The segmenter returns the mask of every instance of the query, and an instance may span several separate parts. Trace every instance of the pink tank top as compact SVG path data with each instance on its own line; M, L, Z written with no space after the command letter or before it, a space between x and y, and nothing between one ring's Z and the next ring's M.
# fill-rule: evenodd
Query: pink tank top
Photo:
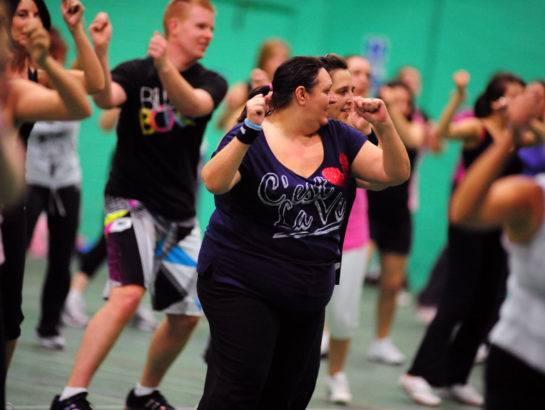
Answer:
M368 207L366 190L359 188L356 191L356 195L349 218L346 230L343 246L343 251L358 248L366 245L369 241Z

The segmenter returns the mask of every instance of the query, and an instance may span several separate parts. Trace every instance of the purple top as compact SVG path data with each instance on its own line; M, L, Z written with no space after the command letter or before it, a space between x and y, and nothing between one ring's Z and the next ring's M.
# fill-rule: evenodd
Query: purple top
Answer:
M338 121L329 120L328 124L320 129L324 151L324 161L310 177L305 178L288 169L277 160L261 132L246 154L240 167L241 181L228 193L215 196L216 209L211 218L205 233L199 257L197 270L201 276L212 266L212 276L216 280L233 284L283 306L305 310L322 308L327 304L334 286L335 274L334 266L340 256L342 224L347 215L348 200L353 196L354 185L348 173L350 165L366 140L366 136ZM226 146L236 135L241 125L236 125L222 140L216 152Z

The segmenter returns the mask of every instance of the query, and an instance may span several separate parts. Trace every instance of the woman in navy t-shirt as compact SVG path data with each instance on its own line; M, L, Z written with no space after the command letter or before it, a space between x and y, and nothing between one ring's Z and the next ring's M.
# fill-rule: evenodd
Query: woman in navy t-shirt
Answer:
M274 75L272 95L253 97L247 104L247 118L224 137L210 162L203 169L202 177L207 189L215 195L216 209L207 228L198 261L199 280L198 285L199 298L210 324L211 338L209 364L204 392L198 409L267 408L305 409L313 391L319 367L319 351L325 307L331 295L335 281L335 265L339 258L341 229L347 214L357 178L364 184L389 186L405 182L410 172L408 157L382 101L375 99L355 99L357 114L374 124L382 143L382 149L366 143L366 136L341 122L327 119L327 108L335 99L330 93L331 78L318 59L311 57L294 57L281 65ZM265 119L267 103L272 109Z

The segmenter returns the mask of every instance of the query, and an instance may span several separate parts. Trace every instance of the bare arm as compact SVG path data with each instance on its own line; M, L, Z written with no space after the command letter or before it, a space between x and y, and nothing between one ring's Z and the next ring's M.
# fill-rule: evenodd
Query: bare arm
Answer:
M380 191L385 189L389 187L389 185L384 183L371 183L371 182L356 178L356 183L357 187L362 188L367 190Z
M95 51L100 62L105 81L103 90L94 94L93 99L99 108L108 109L116 107L124 103L127 97L125 92L120 85L112 81L111 76L108 57L108 51L112 33L112 28L107 13L102 12L97 14L90 26L90 33L95 46Z
M5 123L2 117L3 113L0 113L0 202L5 206L20 198L23 192L25 167L25 151L20 139L15 131Z
M70 75L66 75L66 71L49 55L49 36L41 24L36 21L31 21L26 28L29 38L27 51L33 61L43 70L47 73L54 89L50 90L38 84L25 80L16 80L12 81L14 97L13 106L14 123L16 127L24 121L82 119L90 116L92 112L90 103L83 87L77 80Z
M483 228L504 227L511 240L518 242L529 240L539 225L543 217L543 194L539 186L530 178L519 176L510 176L496 180L513 148L512 138L508 136L496 142L481 155L470 168L454 193L450 204L449 217L452 222L459 225L476 228Z
M115 127L120 113L120 109L116 108L106 110L102 112L99 118L99 126L101 130L107 132L113 130Z
M231 190L240 180L241 176L238 170L243 159L250 147L250 144L245 144L235 137L204 166L202 172L202 178L207 190L214 194L222 194ZM266 98L261 95L256 95L246 103L248 118L254 124L261 125L265 115L265 110Z
M380 141L380 148L370 143L365 143L352 163L351 170L355 177L375 185L379 189L400 184L407 180L410 175L410 164L406 149L395 128L383 101L378 99L355 97L354 102L356 110L355 115L361 116L372 124Z
M100 62L85 32L83 25L83 17L84 7L80 1L76 0L62 0L61 5L61 12L65 22L74 40L76 46L78 59L82 69L84 85L89 94L95 93L103 89L105 81L104 76Z
M479 140L482 128L479 119L469 119L456 124L452 122L457 108L465 98L467 86L470 78L469 74L463 70L459 70L453 74L453 78L456 88L443 111L441 115L435 131L435 137L440 141L445 138L461 140L468 143L475 142Z
M241 110L245 103L247 99L247 85L243 83L238 83L233 86L229 91L224 101L223 108L222 112L218 119L216 123L216 128L221 129L228 130L232 128L227 124L232 123L232 119L237 111L239 114Z
M414 121L409 121L392 103L392 96L389 87L384 87L381 93L381 97L385 103L388 109L388 111L395 127L401 139L406 147L417 149L423 145L425 136L425 130L421 123Z
M158 33L156 31L149 44L149 53L154 59L154 63L159 75L162 84L166 91L170 101L182 115L193 117L201 117L210 114L214 108L214 102L211 95L206 91L202 89L192 87L180 73L166 55L167 47L167 40Z

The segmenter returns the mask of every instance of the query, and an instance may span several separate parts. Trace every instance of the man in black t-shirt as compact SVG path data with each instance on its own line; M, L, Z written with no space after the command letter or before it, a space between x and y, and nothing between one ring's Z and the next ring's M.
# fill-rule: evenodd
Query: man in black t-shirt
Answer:
M150 57L122 63L109 74L108 51L111 29L107 15L100 12L90 28L97 52L107 76L105 91L94 95L95 103L102 108L121 107L117 130L117 144L105 192L105 230L108 252L109 277L107 302L95 315L88 324L68 383L61 396L55 396L51 409L75 408L84 410L92 408L86 398L88 386L94 374L135 312L147 288L151 291L154 308L167 314L157 329L151 342L145 367L140 380L127 396L126 405L127 409L174 409L159 392L159 383L189 338L202 313L196 292L196 262L200 244L200 232L195 216L195 193L200 145L208 120L226 93L227 85L222 77L196 63L203 56L212 38L215 21L213 7L209 0L172 0L166 8L163 20L166 39L156 32L150 41L148 51Z

